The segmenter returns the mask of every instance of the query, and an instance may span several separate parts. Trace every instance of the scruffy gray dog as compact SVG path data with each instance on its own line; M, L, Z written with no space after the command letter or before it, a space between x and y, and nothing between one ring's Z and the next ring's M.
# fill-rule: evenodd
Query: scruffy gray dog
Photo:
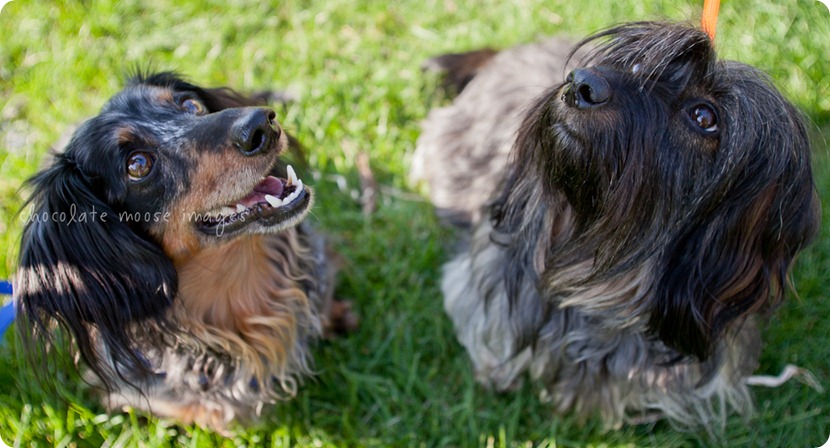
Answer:
M446 309L482 383L504 392L517 386L525 374L544 385L544 395L559 412L586 417L597 413L609 427L644 418L668 417L673 424L685 428L722 425L730 408L746 414L753 406L746 379L756 368L761 346L758 324L783 300L789 288L788 272L796 254L814 238L819 225L819 207L810 164L810 146L803 118L759 70L734 61L719 60L705 32L684 24L643 22L622 25L597 34L576 45L556 39L497 52L490 50L440 56L428 65L443 70L459 94L452 104L428 114L413 160L413 179L427 183L430 198L443 218L471 229L467 244L444 268L442 287Z

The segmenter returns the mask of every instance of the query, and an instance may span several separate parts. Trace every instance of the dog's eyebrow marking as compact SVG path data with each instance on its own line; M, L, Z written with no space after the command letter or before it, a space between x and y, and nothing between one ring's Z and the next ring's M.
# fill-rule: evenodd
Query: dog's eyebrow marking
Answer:
M173 93L170 89L166 88L158 88L155 97L160 103L172 103L175 99Z
M131 125L122 125L115 129L115 136L117 144L121 146L135 146L134 149L151 147L159 145L158 144L157 140L150 134L141 131L141 128L138 128ZM157 130L151 127L149 128L151 129Z
M130 126L122 126L117 128L115 132L117 144L122 145L132 143L135 139L136 130Z

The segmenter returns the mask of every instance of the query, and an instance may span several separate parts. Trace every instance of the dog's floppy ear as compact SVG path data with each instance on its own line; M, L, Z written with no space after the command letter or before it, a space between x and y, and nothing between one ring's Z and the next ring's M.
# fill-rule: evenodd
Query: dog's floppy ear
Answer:
M164 313L171 303L177 289L177 280L174 267L157 246L140 236L118 217L115 210L99 197L102 192L92 186L94 181L85 176L69 155L59 153L50 167L28 181L33 193L24 212L27 222L24 229L16 283L16 293L21 313L18 328L27 353L34 356L33 361L41 361L53 339L54 321L70 332L84 361L107 383L113 373L122 376L120 371L111 372L102 357L111 357L116 364L140 371L146 368L131 342L134 334L147 324L164 322ZM103 342L104 347L96 347L93 334Z
M658 283L649 324L650 328L666 344L686 354L705 359L714 352L716 341L735 322L751 314L768 312L781 302L791 287L789 269L797 253L812 241L819 229L820 209L811 171L809 139L797 111L787 104L779 106L785 116L781 122L785 130L747 137L745 133L730 139L751 140L740 152L743 158L733 157L732 163L745 165L741 175L716 182L709 200L696 206L661 256Z

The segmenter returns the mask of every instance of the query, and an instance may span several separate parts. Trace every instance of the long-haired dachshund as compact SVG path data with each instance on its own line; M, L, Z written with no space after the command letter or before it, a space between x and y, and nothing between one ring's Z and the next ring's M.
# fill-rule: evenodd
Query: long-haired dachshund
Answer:
M77 129L63 153L56 154L51 165L30 179L29 219L23 234L16 288L21 314L18 326L24 347L36 362L48 357L56 326L68 331L86 368L87 378L103 392L103 402L110 410L129 406L224 432L233 421L250 422L265 404L296 394L299 380L311 371L310 345L332 322L332 274L322 238L301 222L311 208L313 193L279 157L293 139L281 130L274 111L228 89L200 89L170 72L136 76L100 112Z
M709 37L698 28L672 23L630 23L599 33L575 47L561 38L510 49L447 55L431 60L429 66L447 70L461 92L450 106L432 111L424 124L413 161L413 177L428 182L430 197L443 215L454 222L474 225L468 244L444 268L442 284L445 308L455 325L457 335L471 357L478 380L502 392L516 386L526 373L545 387L545 396L558 411L583 416L599 414L609 426L666 415L677 426L717 428L730 407L745 413L753 407L746 379L756 368L761 345L758 323L781 302L790 287L788 272L797 253L813 239L819 226L819 207L811 169L811 150L803 117L758 70L738 62L718 60Z

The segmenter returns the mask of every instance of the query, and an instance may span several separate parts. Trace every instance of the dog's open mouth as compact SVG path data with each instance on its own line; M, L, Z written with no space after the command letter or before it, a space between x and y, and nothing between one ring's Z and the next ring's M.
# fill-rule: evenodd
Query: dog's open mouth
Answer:
M310 206L311 198L310 192L296 174L292 167L288 165L286 179L269 176L264 177L259 183L255 185L250 193L232 205L227 205L210 211L196 218L197 227L204 233L215 234L221 229L222 233L232 232L254 223L267 227L279 226L285 228L299 221Z

